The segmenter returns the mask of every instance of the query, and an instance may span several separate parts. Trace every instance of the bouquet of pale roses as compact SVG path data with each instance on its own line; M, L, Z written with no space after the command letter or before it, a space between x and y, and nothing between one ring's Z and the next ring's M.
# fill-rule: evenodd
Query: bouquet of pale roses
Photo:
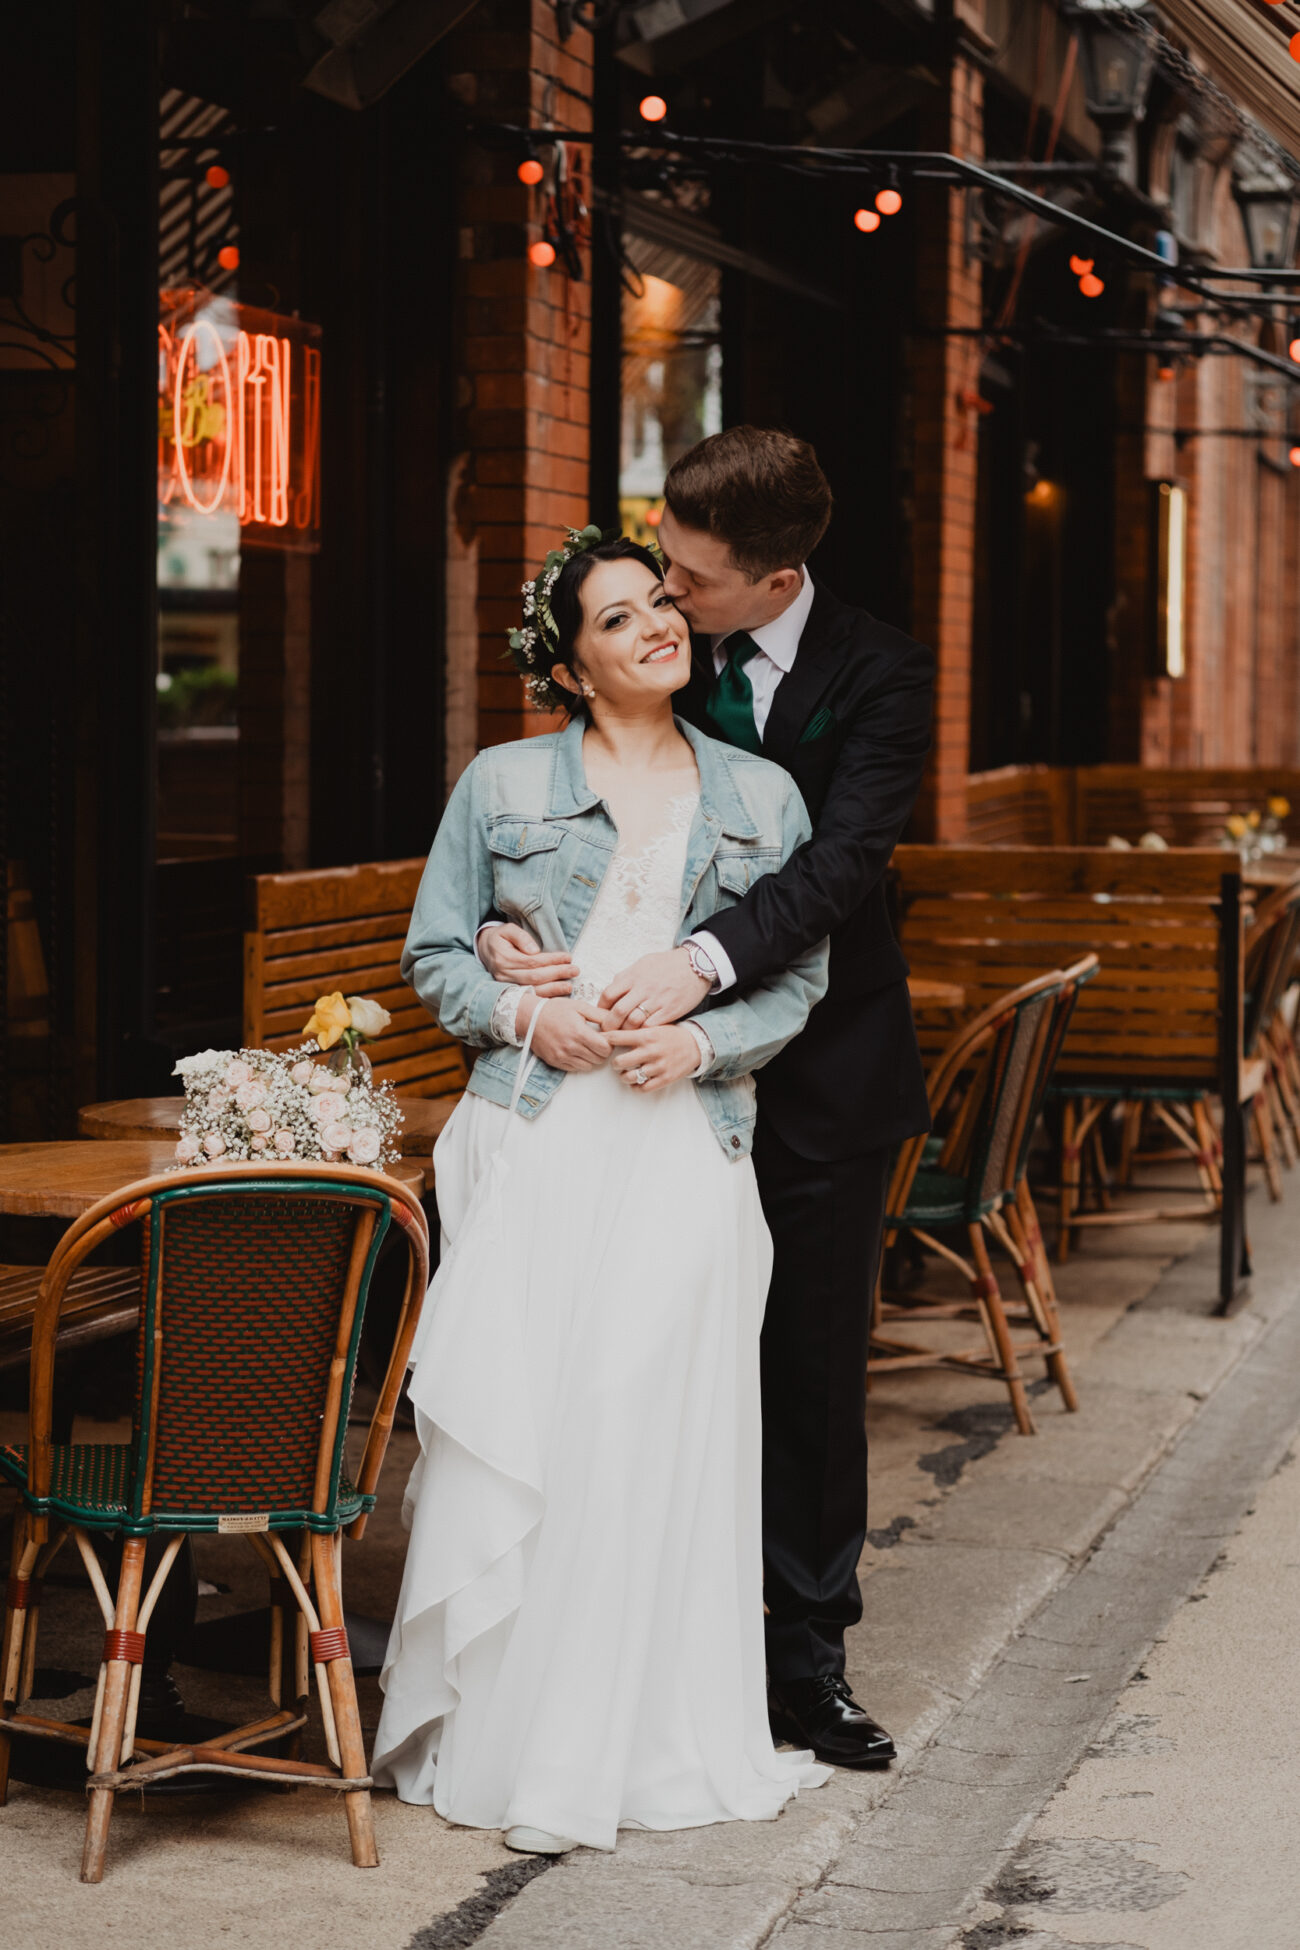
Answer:
M311 1043L282 1054L261 1050L205 1051L177 1062L174 1073L184 1079L186 1099L176 1151L176 1166L192 1168L224 1162L328 1161L382 1168L401 1157L396 1135L403 1121L390 1084L374 1085L368 1078L342 1077L310 1059Z

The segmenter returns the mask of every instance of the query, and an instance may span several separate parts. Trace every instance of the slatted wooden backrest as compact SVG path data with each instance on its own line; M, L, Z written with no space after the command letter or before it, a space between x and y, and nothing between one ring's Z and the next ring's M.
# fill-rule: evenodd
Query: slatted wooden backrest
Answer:
M1147 831L1154 831L1179 848L1217 845L1229 814L1263 810L1269 798L1278 794L1290 800L1300 821L1300 771L1293 768L1149 768L1134 766L1105 765L1077 768L1073 774L1073 842L1080 845L1104 845L1113 833L1135 842Z
M1240 1074L1240 978L1242 946L1238 874L1223 871L1231 856L1209 849L1155 853L1073 848L991 848L903 846L896 850L903 948L915 973L964 984L967 1014L983 1009L1009 988L1095 951L1101 961L1098 977L1081 989L1057 1070L1057 1081L1104 1081L1222 1088L1225 1061ZM917 1024L926 1054L937 1054L951 1032L950 1019L928 1019L922 1011Z
M1012 766L970 775L967 784L967 837L972 845L1061 845L1070 843L1070 772L1066 769L1044 765Z
M250 882L252 911L244 942L244 1045L281 1051L301 1041L303 1027L319 994L335 991L375 997L393 1016L389 1029L368 1048L377 1081L388 1080L403 1094L434 1098L459 1092L467 1082L460 1047L438 1027L400 975L400 957L424 861L418 858L329 869L255 876Z

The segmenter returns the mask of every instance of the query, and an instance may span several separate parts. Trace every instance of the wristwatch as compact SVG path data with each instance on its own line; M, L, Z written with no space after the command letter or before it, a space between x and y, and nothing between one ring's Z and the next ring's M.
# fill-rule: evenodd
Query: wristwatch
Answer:
M693 973L707 984L710 990L716 987L718 982L718 975L716 967L712 960L694 940L688 940L683 944Z

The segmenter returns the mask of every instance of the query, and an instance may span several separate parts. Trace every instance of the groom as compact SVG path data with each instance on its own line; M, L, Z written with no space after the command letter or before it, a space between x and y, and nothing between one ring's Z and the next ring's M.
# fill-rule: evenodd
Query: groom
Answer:
M830 935L830 986L803 1033L759 1074L754 1166L776 1254L762 1337L763 1485L767 1657L773 1731L839 1766L882 1767L895 1757L892 1740L854 1700L845 1678L844 1631L862 1616L856 1569L866 1534L865 1365L892 1149L929 1125L902 955L888 921L883 876L918 792L929 742L933 658L924 646L834 597L803 565L830 523L831 493L811 446L786 434L740 425L702 441L669 470L660 533L668 592L693 629L693 673L678 712L704 731L774 760L793 775L815 824L812 837L779 871L760 878L746 897L677 949L645 957L613 981L601 999L619 1027L664 1023L698 1013L710 995L747 987ZM521 929L485 930L479 951L495 978L561 991L566 957L542 956Z

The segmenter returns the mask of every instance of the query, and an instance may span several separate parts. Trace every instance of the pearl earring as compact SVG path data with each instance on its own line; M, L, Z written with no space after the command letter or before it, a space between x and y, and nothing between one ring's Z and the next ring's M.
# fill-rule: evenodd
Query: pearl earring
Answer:
M596 695L595 689L591 684L584 680L582 684L582 692L583 696L590 699Z

